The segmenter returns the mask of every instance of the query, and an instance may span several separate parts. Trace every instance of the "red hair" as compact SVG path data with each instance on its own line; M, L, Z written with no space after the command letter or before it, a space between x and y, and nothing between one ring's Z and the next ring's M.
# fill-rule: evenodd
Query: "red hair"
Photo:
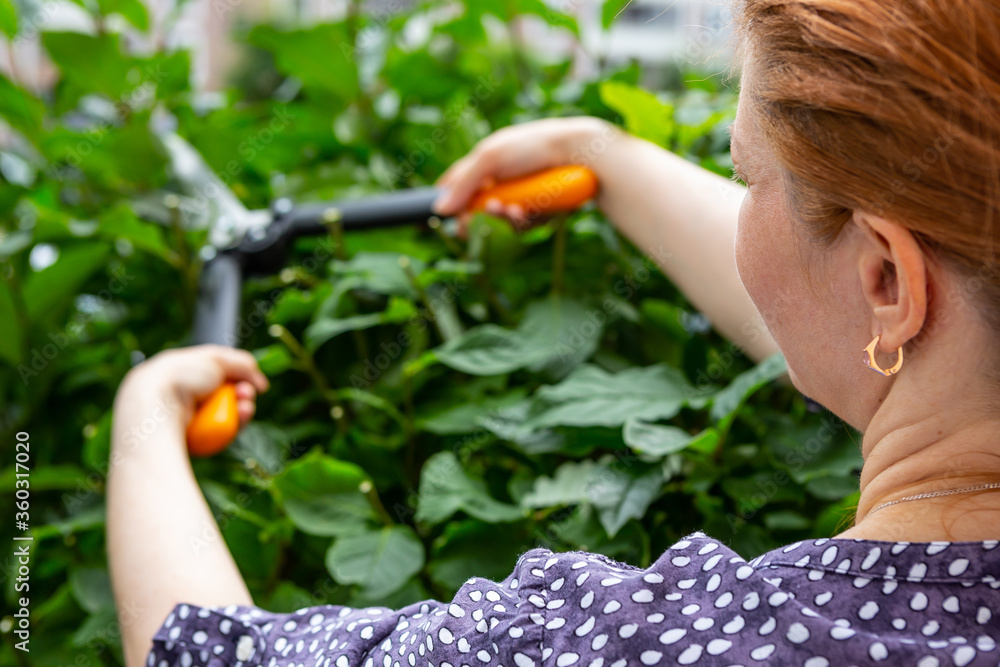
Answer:
M1000 8L994 0L733 0L739 62L753 63L752 89L744 89L756 124L783 169L791 212L820 243L833 243L857 209L880 215L908 228L922 246L962 278L963 291L995 335L1000 335L1000 281L996 253L1000 196Z

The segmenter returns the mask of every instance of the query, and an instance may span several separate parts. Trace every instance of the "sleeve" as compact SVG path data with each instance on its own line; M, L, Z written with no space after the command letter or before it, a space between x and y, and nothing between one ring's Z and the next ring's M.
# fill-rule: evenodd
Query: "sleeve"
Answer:
M553 555L546 549L532 549L521 556L513 572L502 583L475 577L464 583L451 602L422 601L394 611L383 607L354 608L334 605L309 607L290 613L275 613L249 606L205 607L189 604L177 604L155 635L146 665L153 667L205 665L210 667L300 665L338 667L446 667L533 667L542 663L542 642L545 620L544 565Z

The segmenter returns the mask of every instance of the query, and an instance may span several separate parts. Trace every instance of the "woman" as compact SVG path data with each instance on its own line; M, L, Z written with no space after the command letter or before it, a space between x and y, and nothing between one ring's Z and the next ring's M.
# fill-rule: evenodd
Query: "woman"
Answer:
M747 561L700 532L675 544L646 570L591 554L529 550L503 583L471 578L449 604L429 600L398 611L323 606L277 615L255 607L193 479L181 437L194 400L227 379L240 381L241 417L247 420L266 382L247 353L208 348L163 353L129 374L116 405L113 473L109 485L109 553L129 664L359 665L378 667L700 665L997 664L1000 604L1000 483L997 337L1000 332L1000 287L995 253L1000 161L1000 11L990 0L742 0L737 7L743 80L733 137L734 162L747 190L592 119L547 120L506 129L486 140L442 178L450 193L437 203L443 214L456 214L485 179L502 179L556 164L585 161L601 179L600 207L637 245L662 260L662 268L715 323L757 360L781 349L794 385L864 433L860 499L855 524L834 539L805 540ZM502 211L518 223L523 211ZM759 312L768 332L754 326Z

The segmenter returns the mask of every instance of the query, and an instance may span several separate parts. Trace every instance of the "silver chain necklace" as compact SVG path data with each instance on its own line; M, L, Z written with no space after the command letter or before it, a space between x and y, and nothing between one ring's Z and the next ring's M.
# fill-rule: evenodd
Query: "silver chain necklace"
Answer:
M923 499L984 490L1000 488L1000 482L994 482L965 488L949 490L929 492L908 496L881 504L868 512L866 517L886 507L904 502Z

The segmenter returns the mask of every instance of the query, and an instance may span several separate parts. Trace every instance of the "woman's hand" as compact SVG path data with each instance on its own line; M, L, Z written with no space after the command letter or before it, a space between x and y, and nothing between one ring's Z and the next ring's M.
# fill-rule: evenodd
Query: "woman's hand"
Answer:
M596 118L578 117L539 120L504 128L483 139L474 149L445 172L438 184L448 191L436 202L435 209L440 215L459 215L459 234L464 235L471 215L463 211L474 193L494 181L506 180L556 166L581 163L595 173L600 185L596 204L617 229L650 257L701 312L714 322L717 330L740 346L753 359L760 362L779 349L766 328L758 324L759 314L740 280L733 255L740 208L746 189L654 144L625 133L612 124ZM486 206L488 212L510 219L519 229L538 221L526 219L525 212L514 206L505 209L495 202Z
M227 381L236 383L237 405L241 425L250 420L254 414L256 393L268 390L268 381L260 370L253 355L246 351L215 345L203 345L160 352L130 371L121 384L115 400L115 420L117 424L139 423L151 416L157 421L169 421L184 426L191 420L196 403Z
M553 167L588 162L593 151L589 146L615 129L600 119L585 117L544 119L502 128L480 141L470 153L453 164L438 180L438 186L448 191L435 202L435 211L442 216L457 215L459 222L459 233L464 237L471 215L464 209L476 191L495 182L507 180ZM489 200L486 206L487 213L508 219L520 230L537 223L540 219L529 219L522 207L515 205L504 207L498 200Z
M122 630L122 644L128 666L145 665L153 635L176 603L187 602L202 605L253 604L249 593L197 483L185 447L185 431L197 401L227 381L236 383L241 423L253 416L255 392L267 390L268 383L250 352L210 345L163 351L130 371L120 386L115 400L111 459L109 463L107 489L107 544L110 573Z

